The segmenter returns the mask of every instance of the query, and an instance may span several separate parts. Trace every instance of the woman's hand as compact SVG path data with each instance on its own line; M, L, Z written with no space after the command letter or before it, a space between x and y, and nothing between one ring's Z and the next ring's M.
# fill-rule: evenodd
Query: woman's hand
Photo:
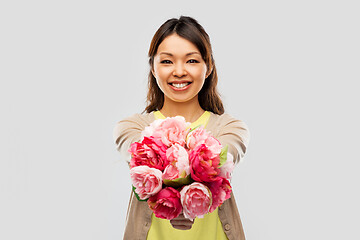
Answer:
M181 230L187 230L191 229L194 222L189 219L184 217L183 213L181 211L181 213L178 217L171 220L170 221L171 225L175 228Z

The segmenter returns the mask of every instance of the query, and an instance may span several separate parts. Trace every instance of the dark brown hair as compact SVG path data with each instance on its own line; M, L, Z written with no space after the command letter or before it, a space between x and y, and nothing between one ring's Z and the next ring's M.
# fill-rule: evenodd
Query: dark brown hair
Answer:
M185 16L181 16L179 19L173 18L168 20L162 24L153 37L150 46L148 54L150 69L148 77L148 84L147 105L144 111L148 113L162 109L164 102L164 94L158 86L156 80L151 71L154 66L154 57L156 54L159 46L166 37L174 33L190 41L197 47L200 52L202 57L206 64L208 71L211 71L210 75L206 78L203 86L198 95L199 104L203 109L220 115L224 113L224 107L217 89L218 78L209 37L202 26L193 18Z

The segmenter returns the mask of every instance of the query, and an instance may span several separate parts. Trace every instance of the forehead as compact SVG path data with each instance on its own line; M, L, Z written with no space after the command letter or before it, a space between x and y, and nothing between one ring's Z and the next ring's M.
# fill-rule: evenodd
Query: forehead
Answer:
M190 52L196 52L200 54L199 50L198 49L195 44L194 44L190 41L184 38L183 38L176 34L172 34L172 35L167 36L160 44L157 51L157 55L161 53L161 52L165 52L170 53L174 55L185 55Z

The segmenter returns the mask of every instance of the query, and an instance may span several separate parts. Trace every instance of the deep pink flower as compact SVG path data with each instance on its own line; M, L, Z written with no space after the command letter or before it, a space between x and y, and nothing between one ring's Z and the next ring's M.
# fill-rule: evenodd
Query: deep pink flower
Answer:
M151 167L158 169L163 171L169 163L166 156L166 152L167 148L159 139L155 139L152 137L145 137L140 143L138 142L132 143L129 151L133 157L130 161L130 168L137 166L145 165Z
M191 176L195 181L202 182L208 182L213 181L217 179L220 172L219 166L220 158L218 155L214 157L213 154L205 144L201 144L191 151L189 155L190 162Z
M212 200L211 193L208 187L203 184L198 182L194 182L193 184L187 185L180 190L181 199L181 203L183 207L183 212L185 217L192 220L197 217L202 218L209 212L210 207L212 204Z
M229 198L230 198L232 189L230 183L227 179L220 177L215 181L207 183L206 184L209 188L212 194L212 197L213 201L210 210L210 212L212 212L226 200Z
M142 166L137 166L130 169L130 174L133 185L136 188L135 191L138 194L139 198L143 200L148 198L158 193L162 188L162 173L160 170L146 166Z
M182 207L180 199L180 194L178 191L171 187L166 187L159 192L155 195L149 198L147 202L150 208L154 213L156 217L170 220L179 216L182 210Z

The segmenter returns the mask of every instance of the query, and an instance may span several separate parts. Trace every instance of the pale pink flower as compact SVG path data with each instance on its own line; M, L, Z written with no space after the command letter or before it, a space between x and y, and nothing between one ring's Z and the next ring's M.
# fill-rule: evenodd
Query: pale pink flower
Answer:
M176 143L166 150L166 154L168 161L173 164L176 168L178 172L178 177L182 177L183 178L190 174L189 156L187 150L183 147L177 143Z
M205 141L209 136L208 132L205 130L203 126L199 126L194 130L189 133L186 140L186 144L189 150L190 149L194 149L197 145L204 144L205 144Z
M148 198L158 193L162 188L162 173L160 170L146 166L137 166L130 169L130 174L133 185L136 188L135 191L138 194L139 198L143 200Z
M203 184L198 182L195 182L182 188L180 192L181 199L181 203L183 207L183 212L185 217L192 220L197 217L202 218L209 212L210 207L212 204L212 199L211 192L208 187Z
M177 143L184 147L185 143L185 139L189 131L189 129L190 123L186 122L184 117L180 116L175 116L177 117L169 117L165 119L159 124L156 127L153 131L153 132L152 136L155 138L159 138L165 145L169 147L174 144Z
M143 139L145 137L149 137L153 135L156 130L159 126L165 119L156 119L156 120L152 122L149 126L145 127L145 128L141 133L141 139Z
M220 142L215 138L211 135L209 131L205 130L203 126L199 126L199 127L189 133L187 137L186 144L188 148L188 149L192 150L204 143L213 154L213 157L220 154L222 147Z
M169 164L165 169L162 176L162 179L173 180L179 178L179 172L177 168L173 164Z
M220 171L221 171L219 175L221 177L223 177L229 180L232 178L232 172L235 166L234 162L233 161L233 156L228 151L227 155L227 159L225 163L220 167Z
M182 210L182 206L180 200L180 194L178 191L171 187L166 187L156 194L148 199L148 205L150 208L154 213L156 217L170 220L179 216Z

